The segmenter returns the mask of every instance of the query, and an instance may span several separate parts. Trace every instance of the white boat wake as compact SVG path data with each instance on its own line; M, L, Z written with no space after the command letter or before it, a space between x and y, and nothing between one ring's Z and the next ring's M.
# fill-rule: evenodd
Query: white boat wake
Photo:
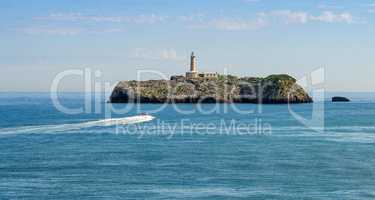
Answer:
M125 125L145 122L152 121L155 117L148 115L138 115L136 116L127 117L121 118L114 118L92 121L85 122L79 123L64 124L56 125L44 125L30 126L26 126L7 128L0 128L0 135L18 134L37 133L53 133L65 131L75 130L93 127L101 127L121 125Z

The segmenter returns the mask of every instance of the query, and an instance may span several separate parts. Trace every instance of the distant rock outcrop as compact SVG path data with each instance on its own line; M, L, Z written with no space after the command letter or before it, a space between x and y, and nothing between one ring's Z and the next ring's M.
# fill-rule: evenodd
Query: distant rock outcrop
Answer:
M272 75L265 78L246 77L240 78L231 75L225 76L221 75L217 78L213 79L205 79L201 78L191 79L186 79L183 77L174 77L170 80L129 81L122 81L117 84L112 93L109 102L114 103L218 103L259 103L274 104L297 103L308 103L312 102L311 97L305 92L303 88L296 84L296 80L292 77L288 75Z
M332 98L332 102L349 102L350 100L348 98L339 96L336 96Z

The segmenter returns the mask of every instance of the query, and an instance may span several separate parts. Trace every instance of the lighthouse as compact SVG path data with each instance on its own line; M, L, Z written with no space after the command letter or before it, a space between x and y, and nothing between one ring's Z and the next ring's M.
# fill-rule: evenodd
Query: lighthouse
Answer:
M193 72L197 72L197 68L196 63L197 65L196 60L196 58L194 54L194 52L191 53L190 62L190 71Z
M204 72L198 72L197 66L197 62L196 57L194 54L194 52L192 52L190 58L190 71L186 72L186 78L188 79L203 78L207 79L216 78L218 77L218 73Z
M186 78L190 79L191 78L198 78L198 72L197 68L196 55L195 57L194 52L192 52L190 58L190 71L186 72Z

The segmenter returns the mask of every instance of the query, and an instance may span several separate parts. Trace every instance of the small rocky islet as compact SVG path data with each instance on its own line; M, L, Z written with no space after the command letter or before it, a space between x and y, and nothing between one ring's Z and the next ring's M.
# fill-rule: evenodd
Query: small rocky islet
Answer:
M349 99L345 97L339 96L336 96L332 97L332 102L350 102L350 99Z
M311 103L312 99L304 89L296 83L296 79L288 75L271 75L265 78L247 77L240 78L229 75L226 76L220 75L216 78L192 78L188 79L182 76L177 76L171 77L171 80L125 81L119 82L112 92L109 102L112 103L254 103L275 104L298 103Z

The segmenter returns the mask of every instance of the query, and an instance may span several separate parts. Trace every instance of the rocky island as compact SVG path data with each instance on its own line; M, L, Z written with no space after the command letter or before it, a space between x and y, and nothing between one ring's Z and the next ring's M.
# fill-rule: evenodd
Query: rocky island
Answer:
M239 77L228 75L220 75L216 73L199 73L196 69L196 63L194 53L191 57L190 71L186 73L186 76L172 76L170 80L126 81L122 81L117 84L112 93L109 100L110 103L254 103L275 104L298 103L311 103L312 99L303 88L296 84L296 79L286 74L276 75L271 75L265 78L251 77Z
M339 96L334 96L336 97L332 97L332 102L350 102L350 100L348 98Z

